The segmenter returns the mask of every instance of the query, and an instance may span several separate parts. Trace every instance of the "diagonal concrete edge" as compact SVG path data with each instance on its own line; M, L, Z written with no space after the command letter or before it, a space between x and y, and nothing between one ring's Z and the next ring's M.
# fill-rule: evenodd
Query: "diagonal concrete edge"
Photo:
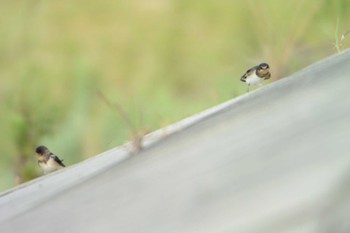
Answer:
M344 141L340 136L346 137L350 135L343 117L349 110L344 108L349 102L350 97L347 90L350 52L346 51L311 66L287 78L225 103L167 128L155 132L147 136L146 143L148 147L163 138L165 134L173 134L168 139L143 152L129 163L118 166L115 165L129 157L128 149L129 145L106 152L101 155L51 175L43 177L0 195L0 222L6 223L4 229L9 229L21 222L23 227L31 224L26 221L29 217L37 216L45 209L53 207L62 202L70 204L68 196L76 196L90 185L94 184L107 190L112 187L107 187L97 181L111 181L112 177L119 177L113 187L125 187L126 184L119 180L121 175L129 182L133 180L131 176L140 173L144 174L144 182L158 191L162 190L165 195L171 195L161 187L172 188L159 181L159 186L149 183L154 176L151 169L158 171L160 175L166 174L170 182L179 179L180 173L187 173L189 180L197 179L206 194L209 185L219 185L223 180L214 180L219 184L211 184L212 177L202 178L188 172L196 167L199 175L204 168L216 174L216 164L232 164L237 173L227 175L241 177L248 184L250 179L259 179L256 173L247 178L246 170L268 166L265 161L256 163L273 151L275 158L268 158L277 165L270 167L272 171L292 157L300 159L301 155L305 157L297 166L315 169L315 175L310 175L305 168L298 172L308 178L304 180L291 169L290 178L292 187L305 189L295 203L282 200L280 206L273 207L284 213L286 220L299 211L293 210L290 215L283 212L286 203L294 208L309 201L313 209L303 206L308 219L314 219L313 211L319 211L322 198L333 186L349 167L349 161L344 154ZM221 213L221 219L204 212L202 217L207 220L202 223L198 220L198 211L203 211L203 207L218 211L201 202L199 206L191 207L189 199L177 200L177 196L173 199L180 202L171 219L154 213L144 222L136 213L132 212L139 221L134 228L123 232L138 232L137 228L145 230L141 232L195 232L199 229L203 232L217 232L234 229L238 232L255 232L251 225L260 225L268 229L275 224L269 217L277 212L272 212L268 215L261 213L261 209L253 205L254 199L250 200L250 207L256 211L249 214L244 212L242 206L231 206L240 209L242 216L250 216L250 221L240 216L232 223L229 217L236 212ZM206 198L208 202L212 202L216 205L229 205L238 200L219 196L214 192L212 196ZM70 229L87 232L93 232L88 225L83 227L80 216L68 215L76 221L71 222ZM170 219L179 220L180 213L189 206L194 209L191 223L180 221L177 225ZM135 190L145 192L144 202L152 200L152 195L159 198L159 203L165 204L159 196L160 192L149 193L149 190L142 185ZM183 148L188 154L188 161L182 160L180 168L173 163L174 157ZM151 206L138 200L134 200L139 206L129 203L133 210L149 211ZM105 209L108 216L123 218L123 214L108 209L105 203L100 203ZM329 167L316 161L319 166L312 167L310 161L317 158L316 153L320 154L320 161L327 161ZM303 222L295 215L296 223L305 227L315 227L313 222ZM318 151L308 143L303 142L313 137L322 151ZM131 220L125 219L123 223L115 223L122 229L130 229ZM324 185L318 184L313 191L307 189L316 179L323 179ZM259 196L268 195L268 189L260 187L255 183ZM284 192L279 187L290 189L277 181L274 192ZM325 147L330 153L336 151L334 163L325 152ZM94 219L94 224L98 226L106 225L103 219ZM266 132L266 137L274 137L273 142L267 141L261 131ZM51 204L46 201L55 196L59 199ZM140 161L148 165L133 169ZM253 231L243 231L242 228L250 225ZM222 161L215 160L212 156L214 151ZM191 187L182 191L194 195ZM299 143L295 149L287 141ZM171 170L174 166L173 174L168 174L164 167ZM151 226L149 222L156 223L156 218L162 222ZM234 196L238 191L226 190ZM89 207L85 202L84 206L78 205L81 209ZM194 165L192 159L203 164ZM111 228L106 227L104 232L111 232ZM112 198L109 192L105 194L106 198ZM329 132L329 142L324 136ZM191 162L193 168L184 166ZM190 204L182 206L182 200ZM280 220L283 216L276 216L275 220ZM236 185L244 187L245 185L236 182ZM55 232L67 229L60 227ZM269 183L262 178L261 182L266 182L269 188ZM198 149L193 146L202 143ZM247 196L253 197L247 189ZM65 190L70 192L59 195ZM31 208L34 213L27 213ZM99 211L91 216L98 216ZM208 161L214 162L210 167ZM135 193L124 193L131 196ZM126 207L124 214L129 213ZM228 141L228 137L236 140ZM323 106L327 102L327 109ZM257 120L251 116L258 116ZM318 201L310 202L314 198ZM270 176L277 175L272 172ZM219 144L221 149L217 151ZM162 154L162 160L158 157ZM162 161L162 167L158 164ZM291 159L290 164L295 163ZM160 213L165 210L159 209ZM97 208L90 205L92 209Z
M128 142L128 143L100 154L96 156L51 174L46 175L35 179L8 190L0 193L0 211L7 214L0 214L0 223L9 219L18 214L33 208L43 201L48 199L52 196L88 179L93 176L106 170L110 167L132 156L133 147L132 142ZM184 129L224 109L237 101L243 97L238 97L235 99L231 100L184 119L180 121L145 135L143 139L143 148L145 149L160 141L168 136ZM35 194L40 193L40 195Z
M132 156L133 147L132 142L128 142L128 143L100 154L96 156L49 175L43 176L8 190L0 193L0 211L7 214L0 214L0 223L9 219L18 214L33 208L43 201L48 199L57 194L88 179L93 176L106 170L110 167ZM199 122L204 119L238 102L243 98L247 98L247 94L245 94L191 116L180 121L145 135L143 139L143 149L147 148L169 136ZM248 94L253 96L253 91ZM40 195L35 194L40 193Z

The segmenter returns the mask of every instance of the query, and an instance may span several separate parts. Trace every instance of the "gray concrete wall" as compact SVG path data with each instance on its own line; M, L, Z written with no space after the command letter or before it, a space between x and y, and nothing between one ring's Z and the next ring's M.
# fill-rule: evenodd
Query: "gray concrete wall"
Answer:
M349 153L350 139L350 50L311 66L289 77L227 102L196 117L183 122L164 139L159 140L162 131L158 131L158 138L154 140L149 136L147 149L131 157L124 148L117 148L95 158L51 175L43 177L2 194L0 198L0 232L134 232L236 232L277 233L350 232L348 217L350 212L350 157Z

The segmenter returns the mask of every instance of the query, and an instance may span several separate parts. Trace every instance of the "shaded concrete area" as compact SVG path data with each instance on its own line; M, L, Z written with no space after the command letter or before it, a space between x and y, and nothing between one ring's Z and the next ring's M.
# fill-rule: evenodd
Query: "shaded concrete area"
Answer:
M0 199L0 232L153 232L245 232L268 233L350 232L348 217L350 210L350 86L350 50L311 66L291 76L230 101L180 123L167 132L160 130L146 138L147 149L132 157L126 147L114 149L94 158L1 194Z

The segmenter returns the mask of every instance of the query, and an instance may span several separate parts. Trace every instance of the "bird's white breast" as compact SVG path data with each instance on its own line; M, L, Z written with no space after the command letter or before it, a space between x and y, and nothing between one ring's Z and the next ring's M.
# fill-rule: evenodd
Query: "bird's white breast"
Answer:
M246 83L249 85L261 85L264 79L263 78L259 78L254 71L251 75L246 78Z
M43 170L45 174L47 174L51 172L55 171L62 168L56 161L53 160L55 159L49 158L49 160L45 163L39 163L40 166Z

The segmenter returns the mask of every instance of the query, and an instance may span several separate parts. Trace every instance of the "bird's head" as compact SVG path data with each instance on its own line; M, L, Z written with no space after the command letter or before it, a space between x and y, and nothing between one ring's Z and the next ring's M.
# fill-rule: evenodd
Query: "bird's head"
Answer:
M259 70L268 70L269 69L269 65L266 63L261 63L258 67Z
M269 65L266 63L262 63L258 66L257 71L257 72L260 76L264 76L268 74L269 72Z
M48 153L49 152L48 148L42 145L40 146L38 146L35 151L38 155L43 155Z

